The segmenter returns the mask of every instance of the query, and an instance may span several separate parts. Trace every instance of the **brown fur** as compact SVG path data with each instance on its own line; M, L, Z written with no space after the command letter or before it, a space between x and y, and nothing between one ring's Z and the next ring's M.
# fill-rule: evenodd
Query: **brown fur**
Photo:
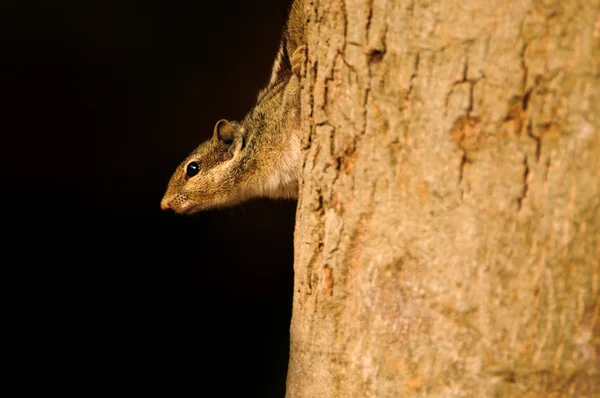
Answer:
M300 97L300 69L304 60L305 41L304 34L303 0L295 0L292 5L268 86L259 93L256 104L241 122L218 121L212 139L203 143L182 162L173 174L161 203L162 208L188 214L207 209L235 204L254 197L296 198L298 193L298 177L300 165ZM186 171L191 162L200 163L200 170L197 175L189 177Z

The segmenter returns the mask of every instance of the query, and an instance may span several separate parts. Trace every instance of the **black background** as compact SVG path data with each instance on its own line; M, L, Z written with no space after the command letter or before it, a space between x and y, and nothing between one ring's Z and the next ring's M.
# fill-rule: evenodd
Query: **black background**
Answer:
M67 266L75 266L80 273L101 275L107 300L116 288L136 293L139 308L151 295L171 296L172 315L168 333L170 345L175 336L181 340L178 350L191 364L182 378L199 392L218 388L227 396L283 397L288 358L293 276L293 231L296 202L257 200L232 208L206 212L188 218L160 211L159 203L171 173L189 152L211 135L215 122L222 118L238 121L252 106L258 90L267 82L288 5L287 0L153 1L3 1L0 7L0 38L2 46L3 140L3 226L12 232L13 241L26 241L19 265L27 269L27 258L55 271ZM115 326L125 337L132 322L122 315ZM75 277L69 276L80 288L94 278ZM116 374L121 365L118 354L113 363ZM14 144L25 152L12 150Z

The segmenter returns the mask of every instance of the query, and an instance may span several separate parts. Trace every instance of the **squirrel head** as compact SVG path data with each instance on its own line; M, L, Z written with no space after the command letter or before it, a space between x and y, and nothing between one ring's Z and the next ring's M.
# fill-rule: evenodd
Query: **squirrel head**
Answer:
M234 204L238 202L236 192L237 186L239 162L244 143L243 130L237 122L232 122L222 119L216 123L212 139L203 143L182 162L177 168L169 182L167 190L161 202L161 206L163 210L171 209L178 213L190 214L202 210Z

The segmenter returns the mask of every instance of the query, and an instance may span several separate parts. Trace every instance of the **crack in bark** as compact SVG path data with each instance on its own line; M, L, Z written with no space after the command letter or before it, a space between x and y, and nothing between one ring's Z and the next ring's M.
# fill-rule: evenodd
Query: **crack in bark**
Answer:
M472 162L468 156L468 151L469 143L464 140L470 140L473 135L472 130L475 129L479 122L479 118L469 116L468 114L469 110L466 115L462 115L456 119L451 130L451 134L452 138L462 153L461 159L459 165L459 176L457 185L460 190L460 198L462 199L464 193L461 186L464 175L464 168L466 164Z
M532 92L532 89L530 89L526 91L524 97L523 95L522 103L521 105L523 110L525 111L528 109L530 97Z
M415 57L413 74L412 72L409 82L409 87L406 96L405 95L406 100L410 100L411 97L414 84L413 84L416 77L418 73L420 61L420 54L421 53L417 52Z
M369 45L369 39L368 39L371 22L371 15L369 21L367 22L366 33L366 42L368 47L366 52L367 56L367 60L369 64L373 63L374 64L380 63L386 53L387 43L388 25L387 21L383 25L383 32L377 34L376 41L373 45ZM370 13L372 14L372 3L371 5ZM373 0L370 1L373 3Z
M462 76L461 80L455 81L446 96L445 101L445 108L448 108L450 98L454 92L455 87L466 83L469 84L469 96L468 103L466 111L467 117L470 117L470 113L473 109L474 101L474 86L481 80L485 78L483 74L479 77L472 79L468 79L468 68L469 58L467 54L463 68Z
M343 38L344 38L341 51L345 54L345 52L347 41L347 29L348 23L347 10L345 1L341 1L341 12L343 20Z
M459 165L459 174L458 185L460 193L460 199L462 199L464 194L464 190L461 186L461 184L463 179L464 167L467 162L468 162L467 151L463 148L461 147L463 153L461 159L461 161Z
M315 209L313 210L317 215L320 221L314 225L320 226L317 229L315 239L311 242L307 242L312 245L314 242L318 242L309 261L306 263L306 281L307 289L306 296L310 296L312 294L313 280L316 275L313 275L313 271L314 265L320 263L323 252L324 246L322 242L324 241L324 230L323 232L325 210L324 209L324 203L322 191L318 186L314 188L317 194L317 201ZM318 282L317 278L316 282Z
M533 134L533 128L531 119L528 120L527 129L527 134L530 138L534 140L536 144L536 148L535 152L536 156L536 160L538 163L541 155L541 145L542 147L541 137L537 136Z
M355 67L349 63L346 59L343 52L338 52L338 57L339 55L342 61L353 73L355 77L355 83L359 84L359 76Z
M529 105L534 88L539 85L540 81L539 76L534 80L533 88L527 89L528 72L529 74L526 58L526 54L529 43L525 42L520 52L521 62L521 67L523 71L523 77L522 88L523 96L521 104L523 111L528 111ZM536 162L539 162L541 154L541 148L542 144L540 136L536 136L533 132L533 122L529 116L526 131L528 136L535 141L536 147L535 151L536 157Z
M468 102L464 114L458 117L454 123L452 130L452 137L462 152L461 159L459 165L459 173L458 184L461 200L464 195L464 190L461 185L464 177L464 169L466 164L471 162L468 156L467 146L473 149L473 143L469 144L472 139L473 135L468 133L475 128L480 121L480 119L471 115L474 107L474 87L479 81L485 78L484 74L478 77L471 79L468 78L469 66L469 57L466 53L461 80L455 81L445 99L445 107L448 108L450 97L454 92L454 88L461 84L469 84L468 97ZM466 138L470 141L465 143Z
M524 167L523 178L522 182L523 186L521 195L517 198L517 212L521 210L523 200L527 197L528 189L529 191L528 182L529 171L528 156L526 155L525 154L523 163Z
M523 74L522 91L525 92L527 87L528 69L525 59L525 54L528 46L528 42L525 42L522 49L520 53L521 61L521 67L523 70ZM526 109L525 106L524 109Z
M373 6L374 0L368 0L368 5L367 3L368 11L366 27L365 31L366 33L365 43L368 43L368 34L370 27L373 14Z
M548 182L548 178L551 166L551 160L549 156L546 161L546 168L544 177L544 181L545 183Z

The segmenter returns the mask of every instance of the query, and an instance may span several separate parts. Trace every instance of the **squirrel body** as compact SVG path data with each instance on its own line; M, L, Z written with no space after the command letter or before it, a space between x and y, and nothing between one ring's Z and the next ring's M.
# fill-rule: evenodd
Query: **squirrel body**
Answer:
M305 41L304 30L303 0L295 0L292 4L268 84L258 95L255 105L240 122L221 120L215 125L212 138L199 146L178 166L171 178L160 206L165 210L170 208L176 212L188 214L203 210L236 204L256 197L297 199L301 156L300 133L300 69L304 60Z

